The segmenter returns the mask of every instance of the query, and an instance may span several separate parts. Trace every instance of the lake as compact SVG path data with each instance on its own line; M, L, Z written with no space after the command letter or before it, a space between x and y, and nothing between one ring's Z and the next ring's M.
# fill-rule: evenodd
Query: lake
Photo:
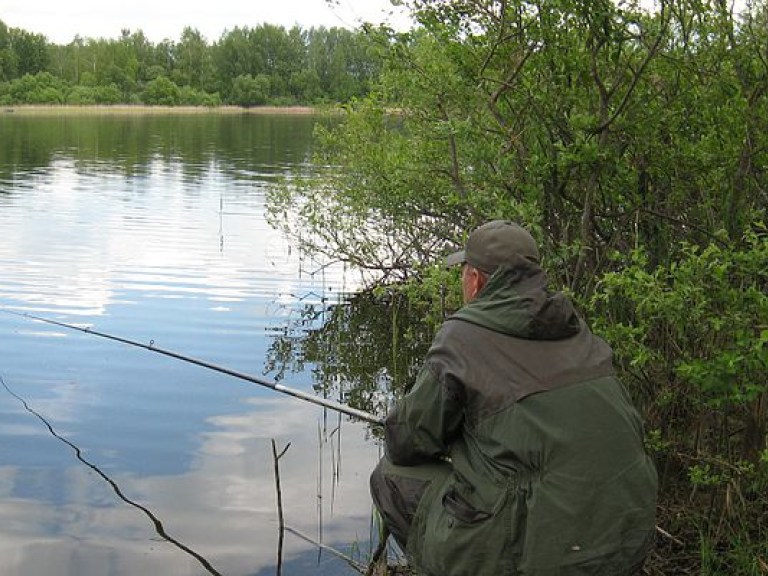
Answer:
M293 356L290 363L277 350L322 324L327 307L358 286L355 272L307 257L265 222L265 191L277 181L311 171L313 116L238 114L153 115L129 114L39 116L0 112L0 487L0 575L276 574L278 537L275 452L288 448L278 461L285 525L315 540L364 561L373 528L367 478L380 453L369 426L302 400L144 349L9 313L31 314L160 347L310 392L319 368L317 360ZM282 574L354 574L343 560L290 532L285 533Z

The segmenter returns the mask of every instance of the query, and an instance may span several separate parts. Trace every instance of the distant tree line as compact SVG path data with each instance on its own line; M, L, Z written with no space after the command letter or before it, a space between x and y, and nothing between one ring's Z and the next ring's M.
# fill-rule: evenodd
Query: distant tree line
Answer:
M381 60L373 42L364 32L337 28L286 29L281 26L264 24L253 27L238 27L224 33L217 42L209 43L197 29L186 27L178 42L167 40L154 44L140 31L123 30L118 39L85 39L77 36L67 45L50 44L45 36L17 28L10 28L0 21L0 105L29 104L94 104L209 105L229 104L243 106L337 103L366 95L374 78L379 74Z

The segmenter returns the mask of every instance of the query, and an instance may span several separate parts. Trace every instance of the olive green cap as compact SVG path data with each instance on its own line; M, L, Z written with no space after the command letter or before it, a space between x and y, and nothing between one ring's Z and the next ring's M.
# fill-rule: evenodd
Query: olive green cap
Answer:
M529 232L514 222L507 220L494 220L480 226L470 233L464 249L449 255L445 262L447 266L467 263L478 269L491 274L502 264L513 264L520 256L532 262L539 263L539 251L536 242Z

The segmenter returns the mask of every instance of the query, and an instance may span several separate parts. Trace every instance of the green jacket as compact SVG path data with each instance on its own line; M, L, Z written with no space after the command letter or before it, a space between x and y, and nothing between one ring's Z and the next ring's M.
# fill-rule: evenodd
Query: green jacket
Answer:
M591 576L632 574L643 563L655 531L656 469L644 449L642 421L613 371L611 350L604 341L591 334L564 295L547 292L545 273L535 264L499 268L476 298L446 321L435 338L416 383L387 418L385 429L387 455L394 464L411 465L448 457L454 469L445 481L433 481L421 501L409 532L407 552L412 566L420 573L436 576L465 575Z

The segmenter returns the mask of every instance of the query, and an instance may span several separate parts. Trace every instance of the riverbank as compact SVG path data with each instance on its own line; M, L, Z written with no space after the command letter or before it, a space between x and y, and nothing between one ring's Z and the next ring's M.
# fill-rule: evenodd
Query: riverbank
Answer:
M203 107L199 106L159 106L122 104L118 105L43 105L31 104L29 105L9 105L0 109L0 114L48 115L71 114L158 114L166 115L175 114L271 114L307 115L319 113L327 109L307 106L258 106L246 108L234 106Z

